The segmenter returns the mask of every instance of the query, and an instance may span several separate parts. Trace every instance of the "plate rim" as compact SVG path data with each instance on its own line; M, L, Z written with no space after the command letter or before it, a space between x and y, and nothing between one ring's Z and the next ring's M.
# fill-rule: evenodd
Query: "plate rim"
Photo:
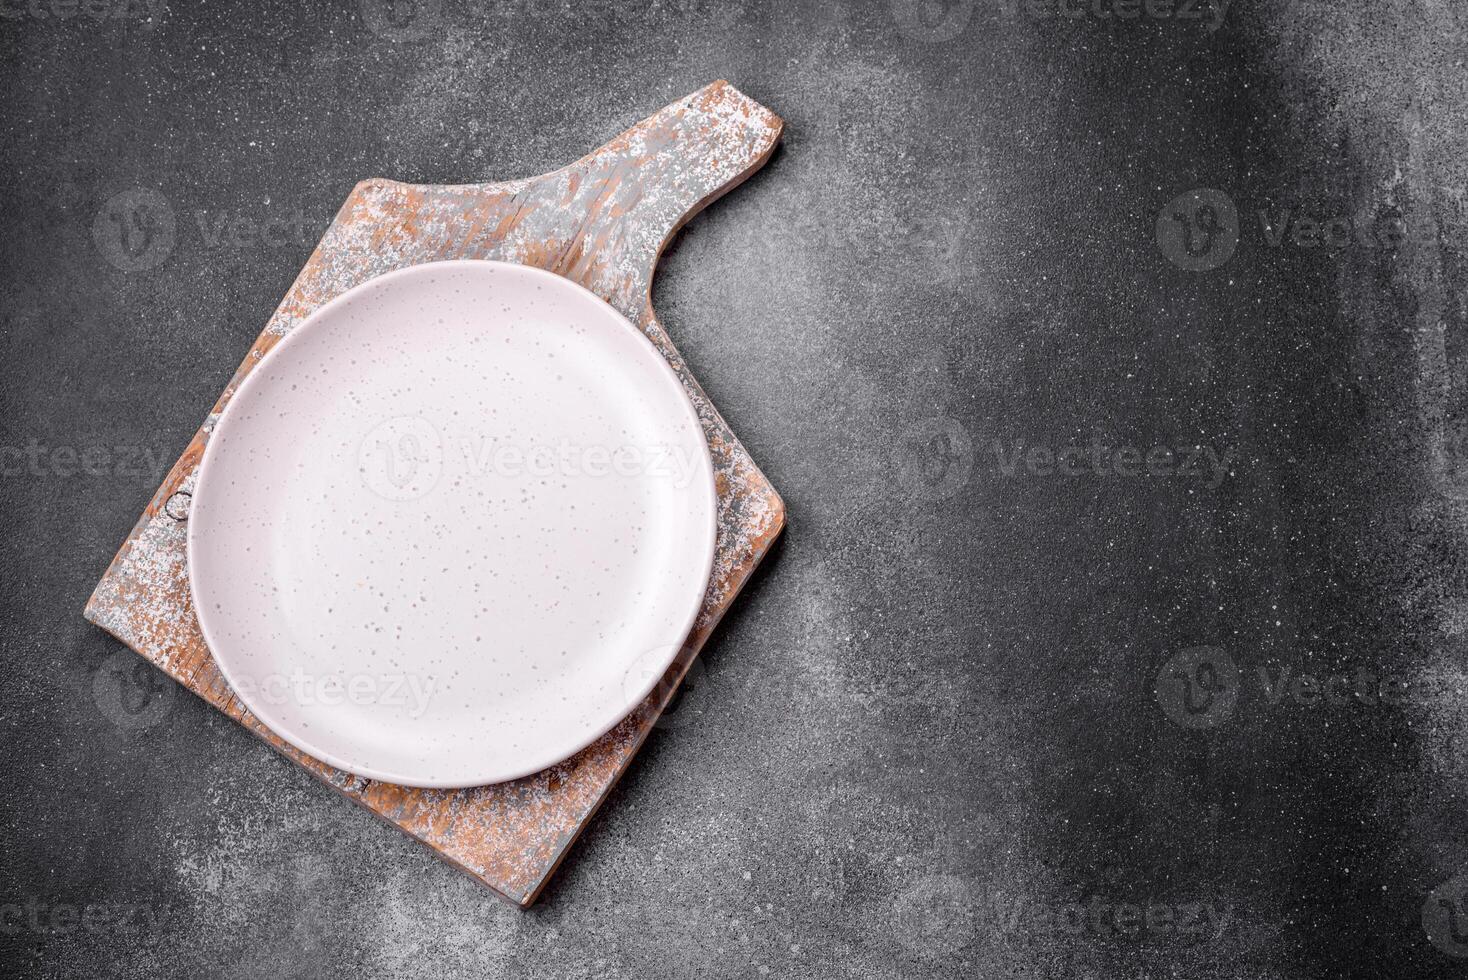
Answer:
M194 520L186 521L185 546L189 594L209 657L244 708L273 735L314 759L353 775L395 785L429 789L463 789L506 782L535 774L575 756L617 726L644 702L683 650L700 617L717 557L719 495L711 451L704 426L687 387L657 345L630 319L583 284L540 267L493 259L446 259L411 264L369 278L346 289L306 315L252 366L206 433L205 444L195 476L193 494L196 502L206 484L210 460L216 456L214 435L225 425L240 397L258 378L269 374L259 370L292 346L292 341L352 297L387 280L422 274L425 270L453 268L496 269L554 281L554 288L569 287L611 315L619 326L638 340L678 395L679 402L700 438L699 472L705 486L709 525L706 543L696 567L704 568L676 644L669 644L669 654L647 662L649 679L634 690L623 686L622 691L637 690L636 698L625 698L608 721L599 717L590 734L571 748L541 753L520 766L489 771L471 778L420 778L352 763L281 727L276 719L242 695L224 659L219 656L207 619L207 606L200 602L194 562L199 537Z

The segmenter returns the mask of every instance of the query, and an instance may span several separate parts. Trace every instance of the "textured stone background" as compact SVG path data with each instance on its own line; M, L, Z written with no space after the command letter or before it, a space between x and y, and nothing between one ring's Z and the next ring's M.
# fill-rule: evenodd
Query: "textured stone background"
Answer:
M1464 595L1468 585L1468 312L1462 304L1468 12L1448 0L1248 0L1178 18L1184 0L853 4L516 0L392 11L377 3L140 3L0 3L0 516L0 827L0 975L68 977L449 976L522 977L1448 977L1468 965ZM788 535L708 647L701 681L648 746L535 909L520 913L321 787L80 619L86 595L352 185L368 175L444 183L536 174L576 157L656 107L723 76L787 118L786 144L766 169L691 225L668 253L654 298L687 360L791 507ZM119 250L117 214L160 215L160 199L175 223L140 260ZM1175 473L1178 447L1204 463Z

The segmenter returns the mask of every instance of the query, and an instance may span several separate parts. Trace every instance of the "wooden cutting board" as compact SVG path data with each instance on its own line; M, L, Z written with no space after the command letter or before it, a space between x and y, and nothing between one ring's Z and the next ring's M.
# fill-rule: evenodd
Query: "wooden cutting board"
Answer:
M629 764L699 650L784 526L784 504L692 376L652 309L649 290L661 250L683 222L766 163L781 135L781 119L721 80L666 107L584 158L552 173L518 181L450 186L415 185L374 178L357 185L186 451L171 470L96 588L84 612L87 617L341 794L384 817L501 895L522 906L533 902L603 799ZM189 591L185 547L188 502L209 432L234 391L262 356L316 308L362 281L404 266L450 258L496 259L542 267L586 286L642 328L677 372L700 416L712 453L719 499L716 559L701 613L683 651L649 698L607 735L568 761L521 780L466 790L425 790L374 782L335 769L285 744L247 712L228 689L200 635Z

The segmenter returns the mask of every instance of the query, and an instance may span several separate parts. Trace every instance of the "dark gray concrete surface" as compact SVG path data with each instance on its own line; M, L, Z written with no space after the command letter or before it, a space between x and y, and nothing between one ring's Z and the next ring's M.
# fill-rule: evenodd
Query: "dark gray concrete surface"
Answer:
M1468 704L1468 313L1463 302L1468 11L1441 0L1242 0L1185 18L1186 0L853 4L513 0L386 15L375 2L126 4L0 3L0 468L0 826L0 975L21 977L1246 977L1461 977L1467 965ZM688 227L665 258L654 299L677 344L791 508L788 534L706 650L704 679L651 741L536 907L521 913L329 792L196 700L164 683L79 615L91 587L355 181L373 175L436 183L504 178L547 171L715 77L726 77L787 119L786 143L767 168ZM160 193L178 220L173 245L152 268L126 272L93 226L109 199L138 188Z

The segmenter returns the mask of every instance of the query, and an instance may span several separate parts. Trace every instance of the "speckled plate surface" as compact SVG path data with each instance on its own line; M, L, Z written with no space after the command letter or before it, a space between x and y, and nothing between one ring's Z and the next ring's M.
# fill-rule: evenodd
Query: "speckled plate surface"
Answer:
M679 379L644 334L589 290L549 272L495 261L450 261L410 267L367 281L319 309L274 349L241 386L222 415L204 453L188 526L189 579L204 638L234 692L259 719L296 748L357 775L415 787L464 787L509 780L544 769L582 750L640 703L672 661L700 609L714 556L716 504L713 471L702 427Z

